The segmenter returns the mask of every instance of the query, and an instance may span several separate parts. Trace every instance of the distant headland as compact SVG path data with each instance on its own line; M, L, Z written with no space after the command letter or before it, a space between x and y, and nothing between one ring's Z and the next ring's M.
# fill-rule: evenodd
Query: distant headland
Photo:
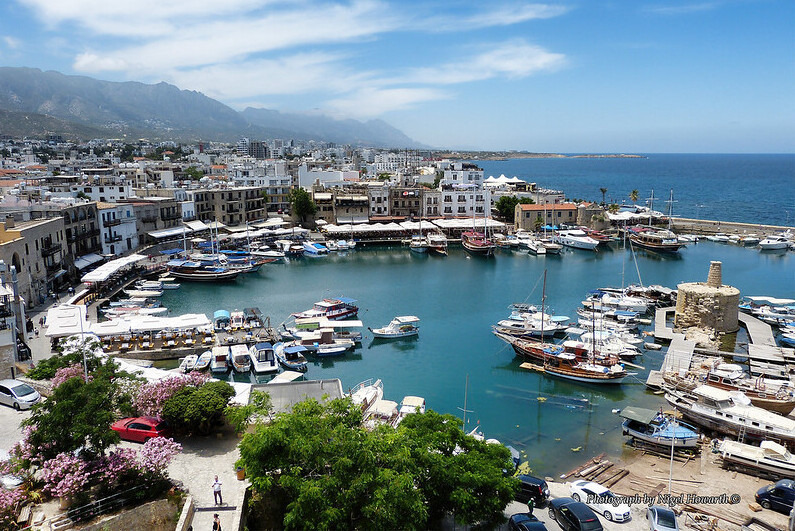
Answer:
M496 160L517 159L540 158L648 158L644 155L630 154L579 154L537 153L521 151L448 151L444 152L435 152L436 157L461 160Z

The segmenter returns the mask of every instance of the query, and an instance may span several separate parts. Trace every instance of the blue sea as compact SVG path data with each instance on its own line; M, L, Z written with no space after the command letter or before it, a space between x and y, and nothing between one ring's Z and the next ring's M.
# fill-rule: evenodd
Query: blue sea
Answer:
M485 169L485 176L516 176L528 182L536 182L540 187L563 190L567 198L602 201L601 188L608 188L604 198L611 203L630 203L629 194L635 188L639 193L638 204L643 204L654 194L654 209L667 213L671 189L674 195L673 215L689 218L791 226L795 223L795 155L645 154L643 158L561 158L513 159L502 161L474 161Z
M340 358L311 360L307 378L340 378L346 390L367 378L381 378L387 398L399 402L405 394L425 396L429 408L463 418L466 409L466 430L479 426L485 435L515 446L538 474L559 474L597 453L621 454L624 450L619 417L612 411L632 404L656 409L664 403L661 397L647 392L643 384L650 369L658 369L666 352L647 352L634 362L645 367L621 386L606 387L565 382L522 369L512 350L491 333L491 325L508 316L511 302L541 303L543 274L547 271L547 304L558 314L576 318L575 310L591 289L639 282L673 287L682 282L705 281L711 259L723 261L723 281L740 289L742 294L795 297L795 252L765 253L752 249L704 241L684 249L676 256L630 251L615 244L596 253L569 249L560 257L538 257L521 252L499 252L492 260L468 256L459 246L451 246L449 257L420 256L402 247L372 247L316 258L304 258L264 266L259 273L241 276L235 283L210 285L183 283L181 289L164 293L163 302L173 314L201 312L211 317L215 310L258 306L276 327L293 312L304 310L323 297L344 296L358 299L364 327L385 326L395 315L415 315L421 318L419 338L394 341L374 340L366 329L362 346ZM642 192L672 187L683 194L675 208L688 217L686 196L696 198L715 218L784 224L783 210L792 207L792 156L736 156L656 155L646 159L600 159L526 160L483 163L487 174L517 175L547 187L564 188L571 197L600 198L599 186L620 197L635 187ZM741 166L778 190L766 200L776 214L759 208L767 186L754 186L741 177ZM752 207L714 207L715 200L727 205L742 205L744 196L753 198ZM744 191L731 190L723 181L741 186ZM668 168L659 176L650 167Z

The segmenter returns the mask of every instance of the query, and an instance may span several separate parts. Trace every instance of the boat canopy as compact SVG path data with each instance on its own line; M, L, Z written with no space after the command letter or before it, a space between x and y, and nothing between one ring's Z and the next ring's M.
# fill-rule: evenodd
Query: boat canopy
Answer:
M294 345L296 346L289 346L284 348L283 351L288 354L305 352L307 350L306 347L298 345Z
M394 322L395 321L402 324L412 323L415 322L419 322L420 320L418 317L414 316L399 316L394 318Z
M777 298L765 296L748 296L745 297L755 302L766 302L775 305L790 305L795 304L795 299L791 299Z
M631 406L627 406L620 412L620 416L626 419L644 424L650 424L657 416L659 412L649 409Z
M224 319L230 319L231 315L229 311L225 310L218 310L214 312L213 316L213 320Z
M257 351L261 350L265 350L272 349L273 347L271 343L267 342L258 342L260 343L256 343L254 347Z
M409 395L404 397L401 405L404 407L408 407L412 408L423 407L425 406L425 399L421 397Z

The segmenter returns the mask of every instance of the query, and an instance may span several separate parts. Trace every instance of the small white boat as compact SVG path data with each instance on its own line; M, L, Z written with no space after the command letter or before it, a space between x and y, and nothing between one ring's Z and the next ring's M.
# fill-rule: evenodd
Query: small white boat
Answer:
M325 245L316 242L306 241L303 244L304 253L311 255L319 255L328 254L329 250Z
M249 349L247 345L243 344L236 344L231 346L231 354L232 366L236 373L246 373L250 371L251 367L251 361L249 357Z
M774 441L766 440L762 441L759 447L738 442L724 439L718 448L722 458L722 463L725 468L732 469L737 468L748 471L754 474L777 479L794 477L795 473L795 457L784 447Z
M212 358L212 351L208 350L199 355L196 361L193 369L198 371L202 370L206 370L209 366Z
M707 240L719 243L728 243L730 240L728 235L721 233L717 233L717 234L706 236Z
M265 373L278 371L278 367L277 360L275 355L274 346L267 342L260 342L250 347L248 355L249 355L251 361L251 365L255 373Z
M126 294L130 297L137 298L151 298L160 297L163 292L159 290L153 290L149 289L145 290L133 289L125 289L124 292Z
M362 412L366 414L369 409L379 400L383 399L383 383L381 379L377 379L374 383L371 378L356 385L349 393L353 403L361 407Z
M195 369L198 359L198 355L192 354L185 357L179 365L179 369L183 372L187 373Z
M210 369L213 374L226 374L229 370L229 346L217 346L212 349L212 355L210 365Z
M419 328L414 324L421 320L415 316L397 316L387 326L375 329L368 328L376 338L400 338L414 336L418 335Z
M321 357L327 357L341 355L350 348L350 345L344 344L340 344L336 343L323 344L319 344L314 351L316 356Z
M558 231L553 238L554 243L578 249L589 250L596 250L596 248L599 244L599 242L589 236L583 231L579 229L571 229Z
M418 413L420 414L425 413L426 407L426 402L424 398L417 396L410 396L412 395L404 397L399 407L399 417L397 423L399 424L407 415Z
M166 290L170 290L179 289L181 285L179 283L162 281L162 289Z

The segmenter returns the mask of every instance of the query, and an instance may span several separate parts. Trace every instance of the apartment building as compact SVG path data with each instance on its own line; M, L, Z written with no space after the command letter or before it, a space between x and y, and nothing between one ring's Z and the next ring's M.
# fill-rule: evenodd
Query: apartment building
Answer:
M125 252L136 249L139 245L137 224L133 205L128 203L124 204L99 203L97 206L98 210L99 227L101 235L102 255L120 255Z

